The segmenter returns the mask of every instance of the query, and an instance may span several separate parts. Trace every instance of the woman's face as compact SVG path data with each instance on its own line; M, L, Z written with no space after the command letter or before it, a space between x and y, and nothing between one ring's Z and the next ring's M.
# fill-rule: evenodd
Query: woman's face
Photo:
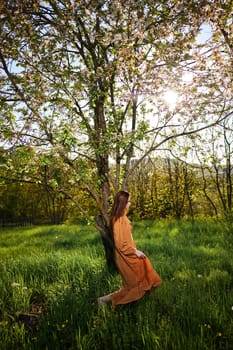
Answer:
M131 202L130 200L130 196L129 196L126 206L127 211L128 210L130 206Z

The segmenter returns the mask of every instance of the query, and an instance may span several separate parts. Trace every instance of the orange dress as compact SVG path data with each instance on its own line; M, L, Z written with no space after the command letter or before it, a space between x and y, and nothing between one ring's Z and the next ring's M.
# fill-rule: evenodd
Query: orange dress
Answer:
M158 274L153 268L148 258L138 258L136 254L136 247L132 235L132 226L126 215L124 215L115 222L113 227L115 247L116 247L115 253L116 263L122 278L122 287L117 291L110 294L113 307L120 304L126 304L139 299L143 297L146 292L158 286L162 281Z

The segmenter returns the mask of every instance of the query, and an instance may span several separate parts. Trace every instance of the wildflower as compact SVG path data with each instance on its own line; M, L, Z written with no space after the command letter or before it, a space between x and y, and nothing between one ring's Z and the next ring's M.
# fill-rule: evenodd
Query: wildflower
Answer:
M231 308L232 312L233 310L233 305Z
M200 274L198 274L197 277L200 278L203 276Z
M220 333L219 331L217 334L217 337L221 337L222 335L221 331Z
M210 329L211 329L211 325L210 324L206 324L205 322L204 327Z

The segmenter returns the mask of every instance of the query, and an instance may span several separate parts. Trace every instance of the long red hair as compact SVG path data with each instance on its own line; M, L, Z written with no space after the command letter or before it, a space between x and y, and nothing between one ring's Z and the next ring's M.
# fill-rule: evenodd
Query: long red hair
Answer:
M113 229L113 225L116 220L122 216L123 216L127 203L129 199L130 194L126 191L120 191L116 194L115 199L112 208L110 218L110 225L111 229Z

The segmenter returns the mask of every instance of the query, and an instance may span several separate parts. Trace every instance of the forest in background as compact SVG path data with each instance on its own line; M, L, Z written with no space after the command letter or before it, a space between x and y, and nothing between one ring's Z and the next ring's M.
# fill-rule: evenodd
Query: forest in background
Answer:
M175 159L159 159L147 159L134 171L128 188L132 197L132 202L130 213L135 220L146 219L172 218L179 219L186 218L191 219L208 217L223 218L226 214L230 220L232 205L232 173L228 179L225 167L216 168L216 166L202 167L188 164ZM99 213L91 196L87 194L84 188L77 187L69 183L69 176L64 174L55 164L48 164L43 166L34 165L34 181L7 181L8 177L0 171L1 176L5 179L5 185L0 186L0 221L1 225L12 224L49 224L72 223L85 219L90 220ZM50 185L52 181L57 181L59 185L65 186L85 210L85 214L79 210L70 198L63 193L55 190ZM17 166L19 158L11 161ZM29 163L30 156L26 156L25 162Z

